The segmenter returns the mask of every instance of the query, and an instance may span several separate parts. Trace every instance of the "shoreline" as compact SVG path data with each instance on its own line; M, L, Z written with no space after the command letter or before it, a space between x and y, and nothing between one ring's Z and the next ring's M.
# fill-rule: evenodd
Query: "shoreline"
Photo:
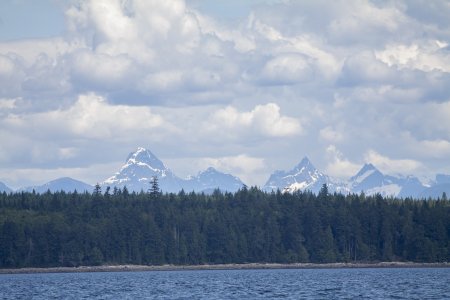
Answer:
M216 270L246 270L269 269L332 269L355 268L450 268L450 262L436 263L395 262L379 262L377 263L326 263L322 264L310 263L291 263L287 264L281 263L255 263L233 264L216 264L194 265L113 265L91 266L67 267L33 268L0 269L0 274L25 274L48 273L71 273L94 272L129 272L152 271L175 271Z

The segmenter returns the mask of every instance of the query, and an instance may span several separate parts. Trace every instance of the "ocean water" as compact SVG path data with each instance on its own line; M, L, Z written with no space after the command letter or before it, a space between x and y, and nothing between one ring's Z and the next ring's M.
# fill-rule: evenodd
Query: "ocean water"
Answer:
M129 272L29 274L0 275L0 299L191 299L354 299L450 299L450 269L404 268L406 269L296 269L258 270L164 271Z

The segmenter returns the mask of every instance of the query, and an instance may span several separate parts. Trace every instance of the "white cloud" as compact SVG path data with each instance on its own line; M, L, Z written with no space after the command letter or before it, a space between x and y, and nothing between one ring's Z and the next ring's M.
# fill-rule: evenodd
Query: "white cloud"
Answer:
M215 112L209 121L210 130L214 132L231 131L232 135L251 134L276 137L292 136L301 134L303 130L300 123L297 119L281 115L280 112L280 107L274 103L269 103L265 105L258 105L252 110L248 112L239 112L235 107L229 106Z
M400 68L406 68L415 69L427 72L434 70L439 70L445 72L450 72L450 54L446 48L448 47L448 43L444 41L434 40L429 40L419 43L414 43L409 45L397 44L387 45L383 51L377 51L375 54L377 58L390 66L396 66Z
M263 158L252 157L245 154L241 154L236 156L230 156L215 158L202 158L201 161L203 168L210 166L212 166L219 170L229 173L234 174L240 178L243 182L249 185L261 185L262 180L266 180L266 166Z
M322 139L328 142L336 143L342 141L344 137L342 133L337 130L336 130L330 126L328 126L320 130L319 134Z
M446 140L440 139L436 139L438 140L426 140L422 141L417 145L418 149L417 149L419 153L422 153L425 157L429 157L444 158L449 156L450 154L450 142Z
M0 99L0 112L3 111L10 110L16 107L16 103L18 99L8 99L2 98L4 99Z
M183 1L131 0L69 1L66 14L67 29L60 37L0 42L0 135L9 142L0 146L0 161L3 167L53 168L92 164L119 158L137 146L148 146L173 159L191 157L234 157L241 153L253 158L265 158L273 168L312 154L317 165L329 165L329 172L351 174L356 162L372 159L389 169L390 162L399 172L413 170L415 165L430 165L433 171L449 165L450 117L450 79L448 6L445 2L337 1L276 1L270 5L256 5L247 17L224 22L193 9ZM258 177L262 185L264 170L254 170L249 179ZM330 144L337 147L325 149Z
M127 78L132 70L132 62L126 55L112 56L105 54L96 54L89 51L74 52L72 71L75 79L84 82L89 85L97 85L101 86L105 85L109 88L114 88L118 85L122 85L129 82Z
M123 143L142 144L146 139L155 142L165 138L167 134L177 135L177 129L161 116L155 113L148 107L140 107L110 104L102 97L95 94L88 94L80 96L74 104L67 108L44 112L21 114L9 113L0 122L0 133L10 141L0 152L0 160L4 163L10 163L8 158L13 157L22 158L24 164L53 164L59 161L63 162L75 158L82 154L86 155L86 149L89 149L89 144L99 146L99 144L110 145ZM98 159L97 155L92 158Z
M394 78L394 72L390 69L388 65L383 62L376 59L375 55L371 52L367 52L363 51L347 58L344 64L341 76L341 82L350 85L358 85L382 83L390 83Z
M41 121L45 120L54 124L65 124L72 133L82 136L99 139L123 138L131 131L144 132L148 132L153 129L166 125L163 118L156 114L152 113L151 109L147 107L136 107L121 105L109 105L104 98L94 94L81 95L76 103L70 108L66 110L55 111L48 113L39 114L36 118Z
M328 163L326 167L326 173L334 177L346 179L356 174L359 169L360 169L360 165L353 163L344 157L344 156L334 145L330 145L326 148L326 152Z
M420 170L423 166L421 162L411 159L392 159L386 156L380 154L373 150L370 150L365 153L365 158L366 162L374 164L378 168L382 171L391 174L395 173L406 174L412 174Z
M284 54L285 55L280 55L272 59L265 64L262 71L262 77L263 83L274 84L291 84L308 80L311 80L313 76L313 72L309 65L308 61L304 57L300 55Z

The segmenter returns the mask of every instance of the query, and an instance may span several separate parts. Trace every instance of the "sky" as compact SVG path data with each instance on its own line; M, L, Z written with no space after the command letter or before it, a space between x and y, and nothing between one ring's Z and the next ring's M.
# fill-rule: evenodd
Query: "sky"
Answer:
M239 176L246 184L262 186L274 170L290 170L306 155L320 171L338 178L350 178L368 161L387 174L417 175L423 178L433 178L436 173L450 173L450 2L417 0L399 1L288 1L280 0L222 1L188 0L184 1L120 0L73 1L69 0L2 0L0 4L0 181L14 188L45 183L56 178L67 176L93 184L100 182L118 171L129 153L140 147L148 148L179 176L184 177L212 166L221 171Z

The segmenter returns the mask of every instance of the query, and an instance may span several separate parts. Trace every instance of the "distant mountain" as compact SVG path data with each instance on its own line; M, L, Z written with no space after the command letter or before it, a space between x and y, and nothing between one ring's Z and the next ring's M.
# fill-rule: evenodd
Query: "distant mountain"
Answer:
M397 194L398 197L405 198L407 197L420 198L423 192L427 187L416 177L412 176L408 176L408 177L402 179L401 183L402 187L402 188L399 194Z
M450 175L442 174L437 174L436 176L435 183L436 185L445 184L450 184Z
M150 182L153 176L158 177L159 186L163 191L172 192L176 192L182 189L182 179L175 176L169 168L150 151L141 147L134 152L129 154L125 164L116 174L102 182L100 186L108 186L122 188L126 186L128 190L138 192L142 190L147 191L150 187Z
M81 193L86 191L90 193L93 189L93 186L90 185L78 180L73 179L69 177L62 177L64 178L59 178L39 186L32 186L19 189L19 191L23 191L32 192L33 190L37 193L44 193L48 191L55 192L61 191L70 192L76 191Z
M309 190L315 193L319 192L323 184L327 184L330 192L336 192L347 193L348 189L345 184L338 181L318 171L307 157L304 157L299 164L289 171L275 171L270 177L263 188L266 191L270 191L279 189L285 192L304 191Z
M417 178L412 176L404 177L397 177L383 174L375 167L371 164L365 164L359 172L354 176L350 178L349 183L350 188L353 193L359 193L363 191L368 195L380 194L384 196L413 197L418 197L421 192L426 188Z
M210 167L204 171L199 173L197 176L189 178L189 179L182 183L184 189L187 190L201 191L207 193L211 193L213 190L218 188L223 191L234 192L238 190L243 187L244 183L237 177L217 171L216 169Z
M363 192L367 195L374 195L379 193L383 196L414 197L418 198L426 188L417 178L412 176L402 177L397 177L383 174L373 165L369 163L364 165L359 172L346 181L340 181L324 174L316 169L306 156L299 164L289 171L277 171L272 174L265 185L263 189L269 191L279 189L285 192L305 191L308 190L314 193L318 193L323 184L327 184L329 192L336 192L344 194L353 193L359 193ZM438 178L442 181L444 177L450 184L450 178L442 176Z
M0 182L0 191L1 193L5 192L7 193L11 193L13 190L4 184L5 183Z
M423 199L431 198L435 199L440 198L442 197L444 192L446 193L447 198L450 198L450 183L441 183L443 184L438 184L427 188L422 191L419 196L419 198L425 198Z
M160 160L150 151L141 147L129 155L124 166L116 174L102 182L101 186L117 187L122 188L126 186L128 190L138 192L142 190L147 191L150 187L150 182L153 176L157 176L160 189L164 192L179 192L182 188L186 191L209 192L217 188L223 191L236 191L243 185L242 181L238 178L228 174L221 173L213 168L209 168L195 176L186 179L182 179L178 177Z
M420 195L421 198L441 198L444 192L445 192L447 197L450 198L450 175L441 174L437 174L434 183L429 187L428 187L421 192Z
M379 193L384 196L395 196L399 194L402 189L402 187L399 183L397 178L391 176L387 176L383 174L371 164L365 164L359 172L354 176L350 178L349 183L350 188L352 192L357 193L364 191L365 194L371 195Z

